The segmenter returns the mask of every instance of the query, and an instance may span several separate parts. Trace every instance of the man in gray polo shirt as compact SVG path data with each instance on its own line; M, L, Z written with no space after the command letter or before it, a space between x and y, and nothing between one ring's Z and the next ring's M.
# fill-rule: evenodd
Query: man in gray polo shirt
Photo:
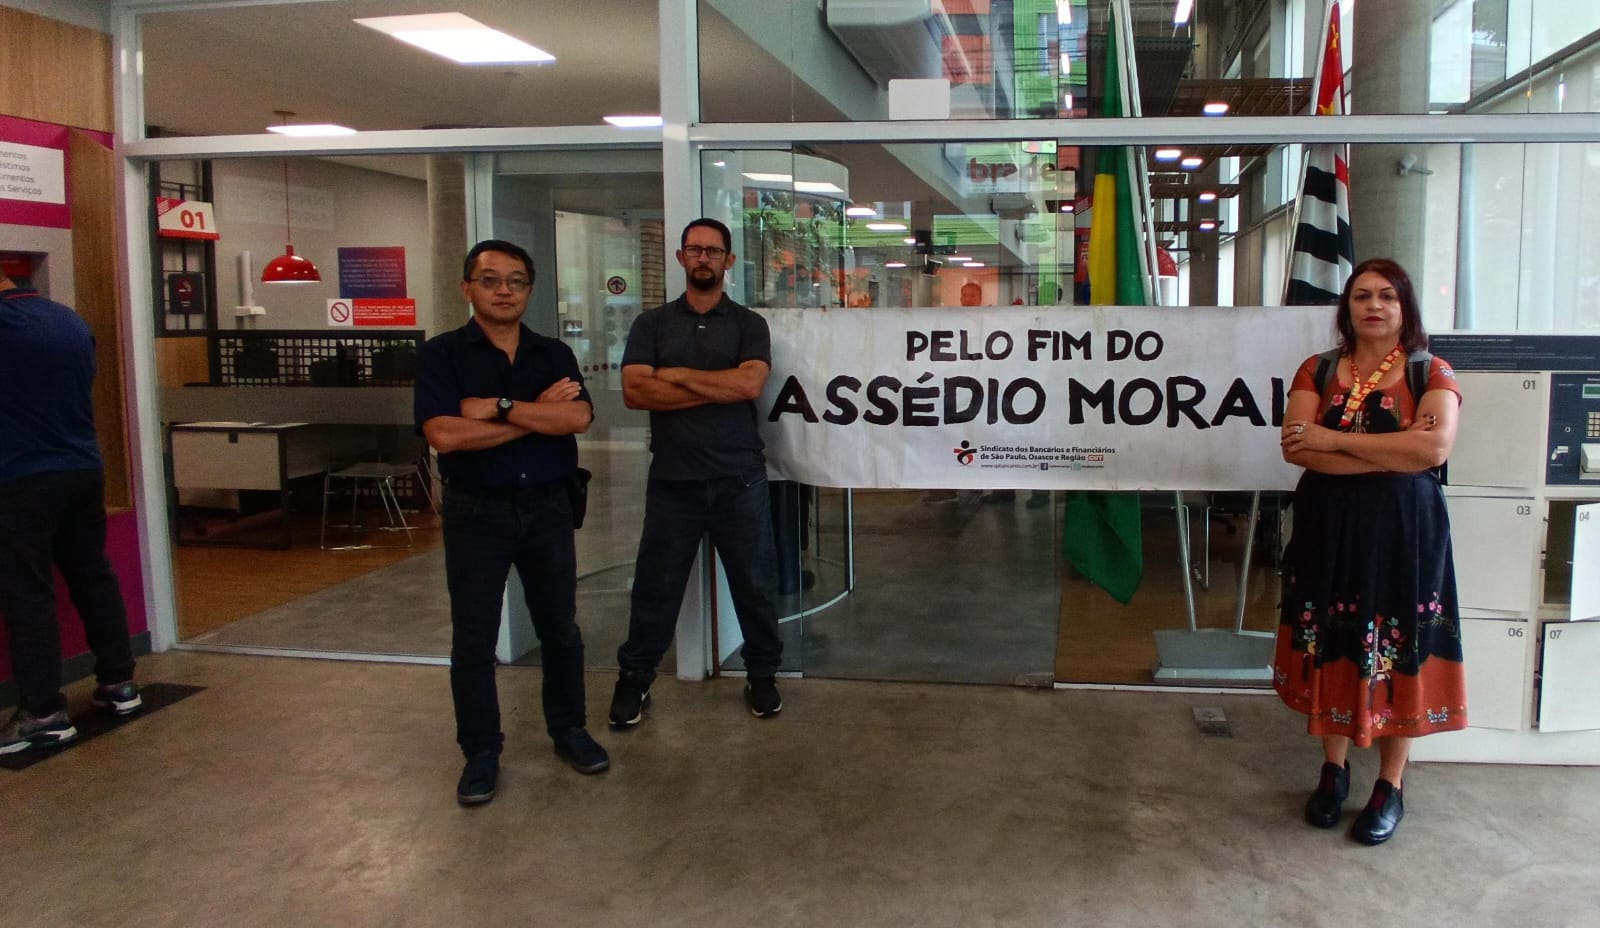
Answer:
M689 285L681 297L640 315L631 328L622 363L624 399L629 408L650 410L652 458L646 495L646 515L636 563L628 637L618 650L620 672L610 712L611 726L622 729L640 722L659 661L671 643L689 574L703 535L709 533L722 563L745 641L741 652L747 670L746 703L757 718L773 717L783 708L774 680L783 652L775 608L776 557L764 456L756 405L770 370L770 335L765 319L724 295L724 275L734 262L729 228L716 220L701 218L686 226L676 256Z

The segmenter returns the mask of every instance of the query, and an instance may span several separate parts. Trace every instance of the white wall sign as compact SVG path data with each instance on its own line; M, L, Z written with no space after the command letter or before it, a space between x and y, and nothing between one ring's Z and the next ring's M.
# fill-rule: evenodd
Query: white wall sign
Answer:
M220 240L212 204L204 201L188 201L165 197L156 197L156 208L158 233L161 237L206 240Z
M1331 308L1181 308L1105 307L1046 310L1007 307L976 309L763 309L772 331L774 369L758 404L771 472L780 477L823 486L861 487L1227 490L1292 489L1301 471L1280 459L1279 428L1288 386L1302 361L1333 344Z
M51 204L66 204L64 151L58 149L24 144L17 142L0 140L0 198Z

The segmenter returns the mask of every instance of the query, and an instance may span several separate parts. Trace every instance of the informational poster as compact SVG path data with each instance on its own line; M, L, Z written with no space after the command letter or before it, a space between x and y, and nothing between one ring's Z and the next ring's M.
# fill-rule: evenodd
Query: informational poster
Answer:
M331 327L404 327L416 325L416 301L410 298L396 299L355 298L351 299L332 299L327 301L327 324Z
M780 477L817 485L855 487L1225 490L1291 490L1301 471L1281 460L1279 434L1289 383L1301 362L1333 344L1331 308L1004 307L960 309L767 309L774 367L757 406L771 470Z
M388 299L403 299L407 297L406 262L405 248L401 246L374 246L370 247L342 247L338 249L339 295L347 299L373 298Z
M66 152L67 131L65 127L0 115L0 223L70 229L71 219L67 201Z

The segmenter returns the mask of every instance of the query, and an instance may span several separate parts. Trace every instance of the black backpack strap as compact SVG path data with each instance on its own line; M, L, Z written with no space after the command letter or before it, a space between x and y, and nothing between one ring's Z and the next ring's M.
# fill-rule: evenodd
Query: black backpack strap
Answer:
M1434 356L1426 350L1417 350L1408 355L1406 371L1406 381L1413 398L1413 402L1419 405L1426 389ZM1442 485L1446 483L1448 462L1430 471Z
M1434 356L1426 350L1417 350L1408 355L1406 373L1406 382L1415 403L1420 403L1427 386L1432 362Z
M1340 349L1335 348L1317 355L1317 363L1314 373L1314 385L1319 396L1323 394L1329 378L1341 355Z

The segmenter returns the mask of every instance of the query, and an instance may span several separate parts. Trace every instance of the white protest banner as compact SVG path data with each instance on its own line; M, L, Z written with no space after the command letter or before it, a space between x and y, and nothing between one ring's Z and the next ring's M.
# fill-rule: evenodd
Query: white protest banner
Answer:
M758 405L771 473L820 486L894 488L1013 488L1139 490L1279 490L1292 488L1301 470L1281 461L1278 438L1288 386L1302 361L1334 344L1332 307L1214 308L1106 307L1038 308L1004 307L947 309L764 309L772 334L773 370Z

